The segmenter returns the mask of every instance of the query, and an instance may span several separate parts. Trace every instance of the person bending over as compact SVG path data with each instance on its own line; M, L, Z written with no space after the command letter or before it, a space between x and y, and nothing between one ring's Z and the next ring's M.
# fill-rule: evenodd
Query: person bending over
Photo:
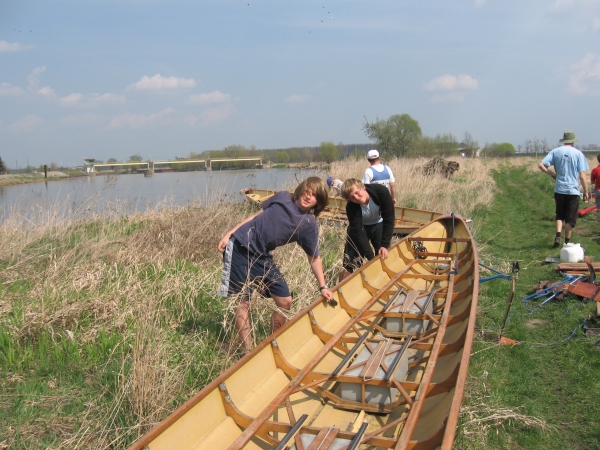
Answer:
M349 223L343 257L344 278L348 277L352 272L362 265L363 258L371 259L380 254L383 259L387 258L393 232L395 220L395 213L393 201L388 188L379 184L363 184L359 179L351 178L344 182L342 188L342 197L347 200L346 211Z
M327 185L328 185L330 189L329 193L335 197L339 197L341 194L341 187L343 183L342 181L338 179L334 179L333 177L329 176L327 179Z
M316 177L309 177L300 183L293 193L280 191L262 204L262 210L247 218L225 234L218 244L218 250L223 252L224 267L220 291L221 295L227 297L239 294L239 301L236 311L235 324L246 351L251 350L251 343L249 317L249 303L253 291L257 290L261 295L272 298L277 306L271 317L271 332L275 331L285 323L286 317L283 313L289 312L293 301L288 285L275 263L271 252L276 248L292 242L297 242L305 252L321 293L328 301L334 297L325 282L318 245L319 227L316 218L328 204L327 187L321 179Z

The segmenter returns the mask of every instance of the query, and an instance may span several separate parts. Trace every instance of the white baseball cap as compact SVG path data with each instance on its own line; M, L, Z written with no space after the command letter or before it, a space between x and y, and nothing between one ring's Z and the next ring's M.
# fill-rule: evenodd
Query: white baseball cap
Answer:
M378 159L380 156L378 151L374 149L371 150L367 152L367 159L370 160Z

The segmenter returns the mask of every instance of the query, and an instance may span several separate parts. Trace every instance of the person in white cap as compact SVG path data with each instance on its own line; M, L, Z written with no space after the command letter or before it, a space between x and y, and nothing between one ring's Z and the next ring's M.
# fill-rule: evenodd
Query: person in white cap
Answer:
M567 130L560 141L563 145L552 150L538 164L539 169L550 176L555 180L554 194L556 209L556 233L553 245L554 249L560 246L563 221L565 225L565 244L570 241L573 229L576 224L581 192L585 201L589 198L585 174L589 167L586 159L582 152L572 146L577 140L573 131ZM549 170L550 165L554 167L554 171ZM581 183L583 190L578 189Z
M365 170L362 180L362 183L367 184L380 184L386 186L389 190L394 204L396 204L395 193L395 179L391 168L381 163L379 152L373 148L367 154L367 158L371 166Z

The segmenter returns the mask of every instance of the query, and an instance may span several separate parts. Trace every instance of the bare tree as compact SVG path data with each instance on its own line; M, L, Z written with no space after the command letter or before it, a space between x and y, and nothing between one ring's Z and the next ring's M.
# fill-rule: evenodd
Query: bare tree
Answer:
M463 138L463 141L465 156L470 157L471 157L475 156L477 151L479 147L479 145L477 141L475 141L470 133L466 131Z

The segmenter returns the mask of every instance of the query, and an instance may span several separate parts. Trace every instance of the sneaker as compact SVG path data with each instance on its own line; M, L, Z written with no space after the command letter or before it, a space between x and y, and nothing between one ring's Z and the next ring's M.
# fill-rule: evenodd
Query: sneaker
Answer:
M554 240L553 248L558 248L560 244L561 240L561 238L560 236L556 236Z

